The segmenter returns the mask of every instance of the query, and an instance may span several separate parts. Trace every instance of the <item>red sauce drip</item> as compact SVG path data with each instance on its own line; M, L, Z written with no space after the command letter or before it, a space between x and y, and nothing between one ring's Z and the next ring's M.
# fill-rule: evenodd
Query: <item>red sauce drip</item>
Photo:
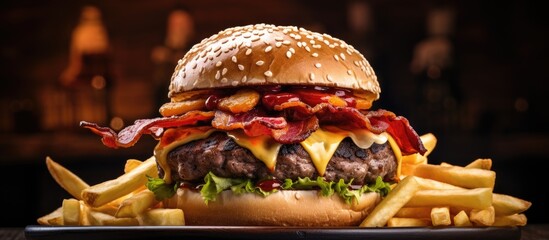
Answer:
M256 186L260 188L264 191L268 191L268 192L272 191L276 189L281 189L282 183L283 182L277 179L267 179L269 180L265 180L258 182Z
M279 105L286 102L298 101L300 100L298 95L290 93L278 93L276 94L267 94L263 96L262 101L263 105L269 109L273 109L275 105Z

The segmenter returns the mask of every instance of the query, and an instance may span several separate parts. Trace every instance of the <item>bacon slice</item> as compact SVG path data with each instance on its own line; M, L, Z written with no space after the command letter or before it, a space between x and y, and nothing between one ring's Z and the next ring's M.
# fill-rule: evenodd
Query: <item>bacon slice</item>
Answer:
M136 120L133 125L128 126L119 132L118 134L108 127L101 127L94 123L90 123L85 121L80 122L80 126L90 129L93 132L101 136L103 144L112 148L124 147L125 148L133 146L143 134L149 134L157 138L162 134L164 128L176 127L180 126L193 125L200 121L206 121L212 119L214 115L214 112L194 111L190 111L183 115L174 117L167 117L148 119L144 119Z
M426 150L418 135L410 125L407 119L385 110L367 111L363 112L351 107L335 107L327 103L321 103L312 108L306 105L293 103L286 105L286 116L290 116L295 121L288 121L283 117L271 117L257 107L248 112L234 114L221 111L192 111L180 116L138 120L132 125L125 128L117 134L111 128L101 127L96 124L83 121L80 125L91 130L102 137L102 142L107 146L113 148L133 146L143 134L149 134L156 138L160 137L164 129L184 126L195 125L200 121L211 121L211 126L221 130L227 130L242 129L248 136L271 135L277 142L288 144L301 142L319 127L319 123L335 125L342 128L350 130L358 128L365 128L377 134L384 132L389 133L401 148L401 152L405 155L416 153L424 154Z

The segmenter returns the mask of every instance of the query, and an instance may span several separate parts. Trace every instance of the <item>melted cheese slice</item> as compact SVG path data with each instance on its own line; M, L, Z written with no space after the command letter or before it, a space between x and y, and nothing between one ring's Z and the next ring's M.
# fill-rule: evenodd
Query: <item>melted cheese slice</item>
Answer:
M388 142L393 150L398 162L397 177L400 173L402 155L398 146L389 134L385 133L377 135L365 129L359 129L351 132L334 127L320 128L314 132L300 144L310 155L314 165L320 176L324 175L329 162L339 145L345 138L349 137L359 147L365 149L370 148L372 144L383 144ZM250 150L255 157L264 162L268 169L274 171L279 150L282 145L274 140L269 136L264 136L250 137L241 131L231 131L226 134L235 141L240 146ZM157 145L154 153L159 165L164 171L164 181L171 182L171 171L167 162L167 154L177 147L192 141L206 138L214 132L219 130L212 128L207 130L190 128L179 134L177 138L167 145ZM182 131L177 129L173 129L173 131Z
M177 138L170 143L166 145L161 145L162 141L159 142L154 151L155 156L159 167L163 169L164 173L163 180L167 183L171 183L171 171L167 162L167 154L177 147L192 141L206 138L214 132L218 130L214 128L210 128L204 132L204 129L198 128L187 128L183 130L181 129L169 129L163 134L169 134L168 131L178 131Z
M306 139L300 143L304 149L308 152L311 157L312 161L320 176L323 176L326 170L329 161L332 157L339 145L341 141L347 137L351 138L355 144L361 148L366 149L370 147L373 143L382 144L387 142L387 137L383 134L377 135L365 129L357 129L352 132L333 127L321 128L314 132Z
M255 157L264 162L269 170L274 171L279 150L282 145L269 136L265 135L254 137L250 137L241 131L231 131L226 134L235 141L239 145L250 150Z

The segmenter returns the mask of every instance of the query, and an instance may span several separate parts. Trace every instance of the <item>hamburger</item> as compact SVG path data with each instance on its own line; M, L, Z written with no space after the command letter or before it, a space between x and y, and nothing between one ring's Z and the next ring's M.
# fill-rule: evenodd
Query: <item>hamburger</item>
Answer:
M379 98L381 90L374 71L363 55L340 39L296 27L259 24L226 29L194 45L178 63L172 76L168 96L170 100L159 109L161 117L139 120L117 133L111 129L84 121L80 124L101 136L104 144L111 148L132 147L144 133L160 140L154 150L160 178L150 178L147 186L167 208L180 208L184 211L186 225L273 225L296 226L357 226L390 189L390 185L399 181L401 156L426 152L418 135L405 118L383 109L371 110L373 102Z

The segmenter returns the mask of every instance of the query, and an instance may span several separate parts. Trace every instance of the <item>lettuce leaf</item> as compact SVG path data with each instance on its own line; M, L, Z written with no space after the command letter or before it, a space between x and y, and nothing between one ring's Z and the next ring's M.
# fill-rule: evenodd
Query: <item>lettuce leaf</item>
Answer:
M383 181L381 177L378 177L375 182L368 185L364 185L358 189L351 189L352 180L346 183L342 178L338 182L330 181L326 181L323 177L318 177L314 180L307 177L305 178L298 178L297 180L285 179L281 187L284 190L319 190L320 194L327 197L336 194L349 204L359 199L361 195L367 192L375 192L379 193L383 196L387 195L390 190L390 184ZM266 191L256 186L256 183L249 179L233 178L225 178L217 176L210 171L204 178L204 184L200 186L201 188L200 192L203 199L206 204L210 201L215 201L219 193L226 190L230 190L236 194L240 194L251 193L260 195L264 197L279 190ZM158 200L162 200L170 197L174 195L180 183L166 184L163 179L148 177L147 187L153 192Z
M146 176L148 180L146 184L147 188L154 193L156 199L160 201L171 197L175 194L177 189L179 185L179 183L177 183L167 184L163 179L159 178L155 178L148 176Z

